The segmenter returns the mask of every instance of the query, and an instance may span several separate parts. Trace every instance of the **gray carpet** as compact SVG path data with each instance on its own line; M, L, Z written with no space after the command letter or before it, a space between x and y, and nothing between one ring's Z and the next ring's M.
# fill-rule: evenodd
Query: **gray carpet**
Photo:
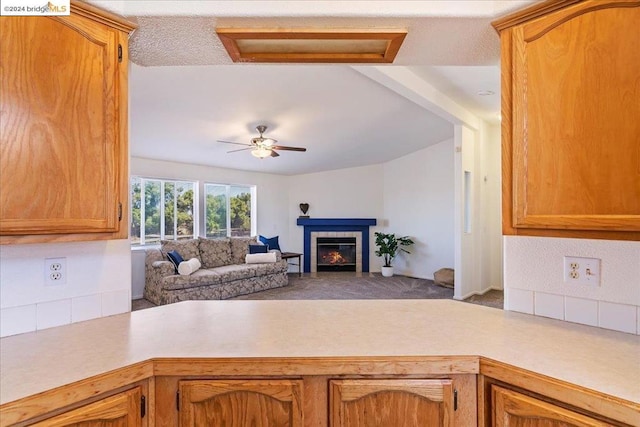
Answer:
M239 296L231 299L249 299L253 300L268 299L294 300L299 299L447 299L453 297L453 289L443 287L435 285L429 280L413 278L403 276L383 277L379 274L373 274L365 273L358 277L353 273L323 273L315 275L306 275L301 278L296 275L290 275L288 286L247 295Z
M235 300L269 300L328 299L452 299L454 290L433 284L431 280L414 278L403 276L396 276L389 278L382 277L379 273L367 273L357 276L353 273L320 273L315 275L305 274L302 278L295 274L289 274L289 286L231 298ZM476 295L464 301L498 308L503 307L503 296L502 291L490 291L483 295ZM132 301L132 310L147 308L154 305L144 299Z

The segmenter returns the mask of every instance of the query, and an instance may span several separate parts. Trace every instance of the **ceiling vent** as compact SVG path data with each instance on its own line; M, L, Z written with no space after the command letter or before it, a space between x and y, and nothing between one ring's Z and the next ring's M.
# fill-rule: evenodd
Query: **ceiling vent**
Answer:
M231 58L235 62L270 63L392 63L396 56L407 33L407 30L354 30L280 29L253 29L219 28L215 30Z

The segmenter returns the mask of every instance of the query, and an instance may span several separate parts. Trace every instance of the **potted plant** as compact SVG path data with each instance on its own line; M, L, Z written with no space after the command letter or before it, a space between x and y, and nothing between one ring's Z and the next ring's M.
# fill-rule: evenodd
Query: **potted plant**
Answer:
M392 261L400 251L407 253L411 253L402 247L414 244L413 240L407 236L397 237L392 233L387 233L375 232L375 243L378 248L375 252L375 255L383 257L384 264L382 268L382 275L385 277L389 277L393 276L393 270Z

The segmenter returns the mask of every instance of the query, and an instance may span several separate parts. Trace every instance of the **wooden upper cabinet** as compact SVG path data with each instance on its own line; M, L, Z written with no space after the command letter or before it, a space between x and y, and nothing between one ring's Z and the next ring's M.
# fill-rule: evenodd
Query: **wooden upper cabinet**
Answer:
M377 427L400 426L408 427L431 426L454 427L454 394L451 380L444 379L422 380L399 380L385 379L381 380L330 380L330 413L331 427Z
M180 401L180 426L239 427L249 426L260 427L302 427L304 423L302 408L302 381L298 380L186 380L179 383Z
M636 0L567 0L542 3L493 23L500 33L502 54L503 234L640 240L640 24L640 1Z
M0 17L0 93L0 231L3 243L18 243L24 241L89 240L127 237L128 161L127 122L127 37L133 27L113 16L81 2L72 2L71 17Z

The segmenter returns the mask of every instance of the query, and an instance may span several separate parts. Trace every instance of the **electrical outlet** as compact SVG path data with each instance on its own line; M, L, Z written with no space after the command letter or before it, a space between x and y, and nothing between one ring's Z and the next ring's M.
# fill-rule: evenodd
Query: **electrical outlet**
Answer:
M598 286L600 285L600 259L592 258L574 257L564 256L564 282L572 284Z
M66 268L66 258L46 258L44 265L44 273L45 285L50 286L56 286L66 284L66 279L67 275Z

